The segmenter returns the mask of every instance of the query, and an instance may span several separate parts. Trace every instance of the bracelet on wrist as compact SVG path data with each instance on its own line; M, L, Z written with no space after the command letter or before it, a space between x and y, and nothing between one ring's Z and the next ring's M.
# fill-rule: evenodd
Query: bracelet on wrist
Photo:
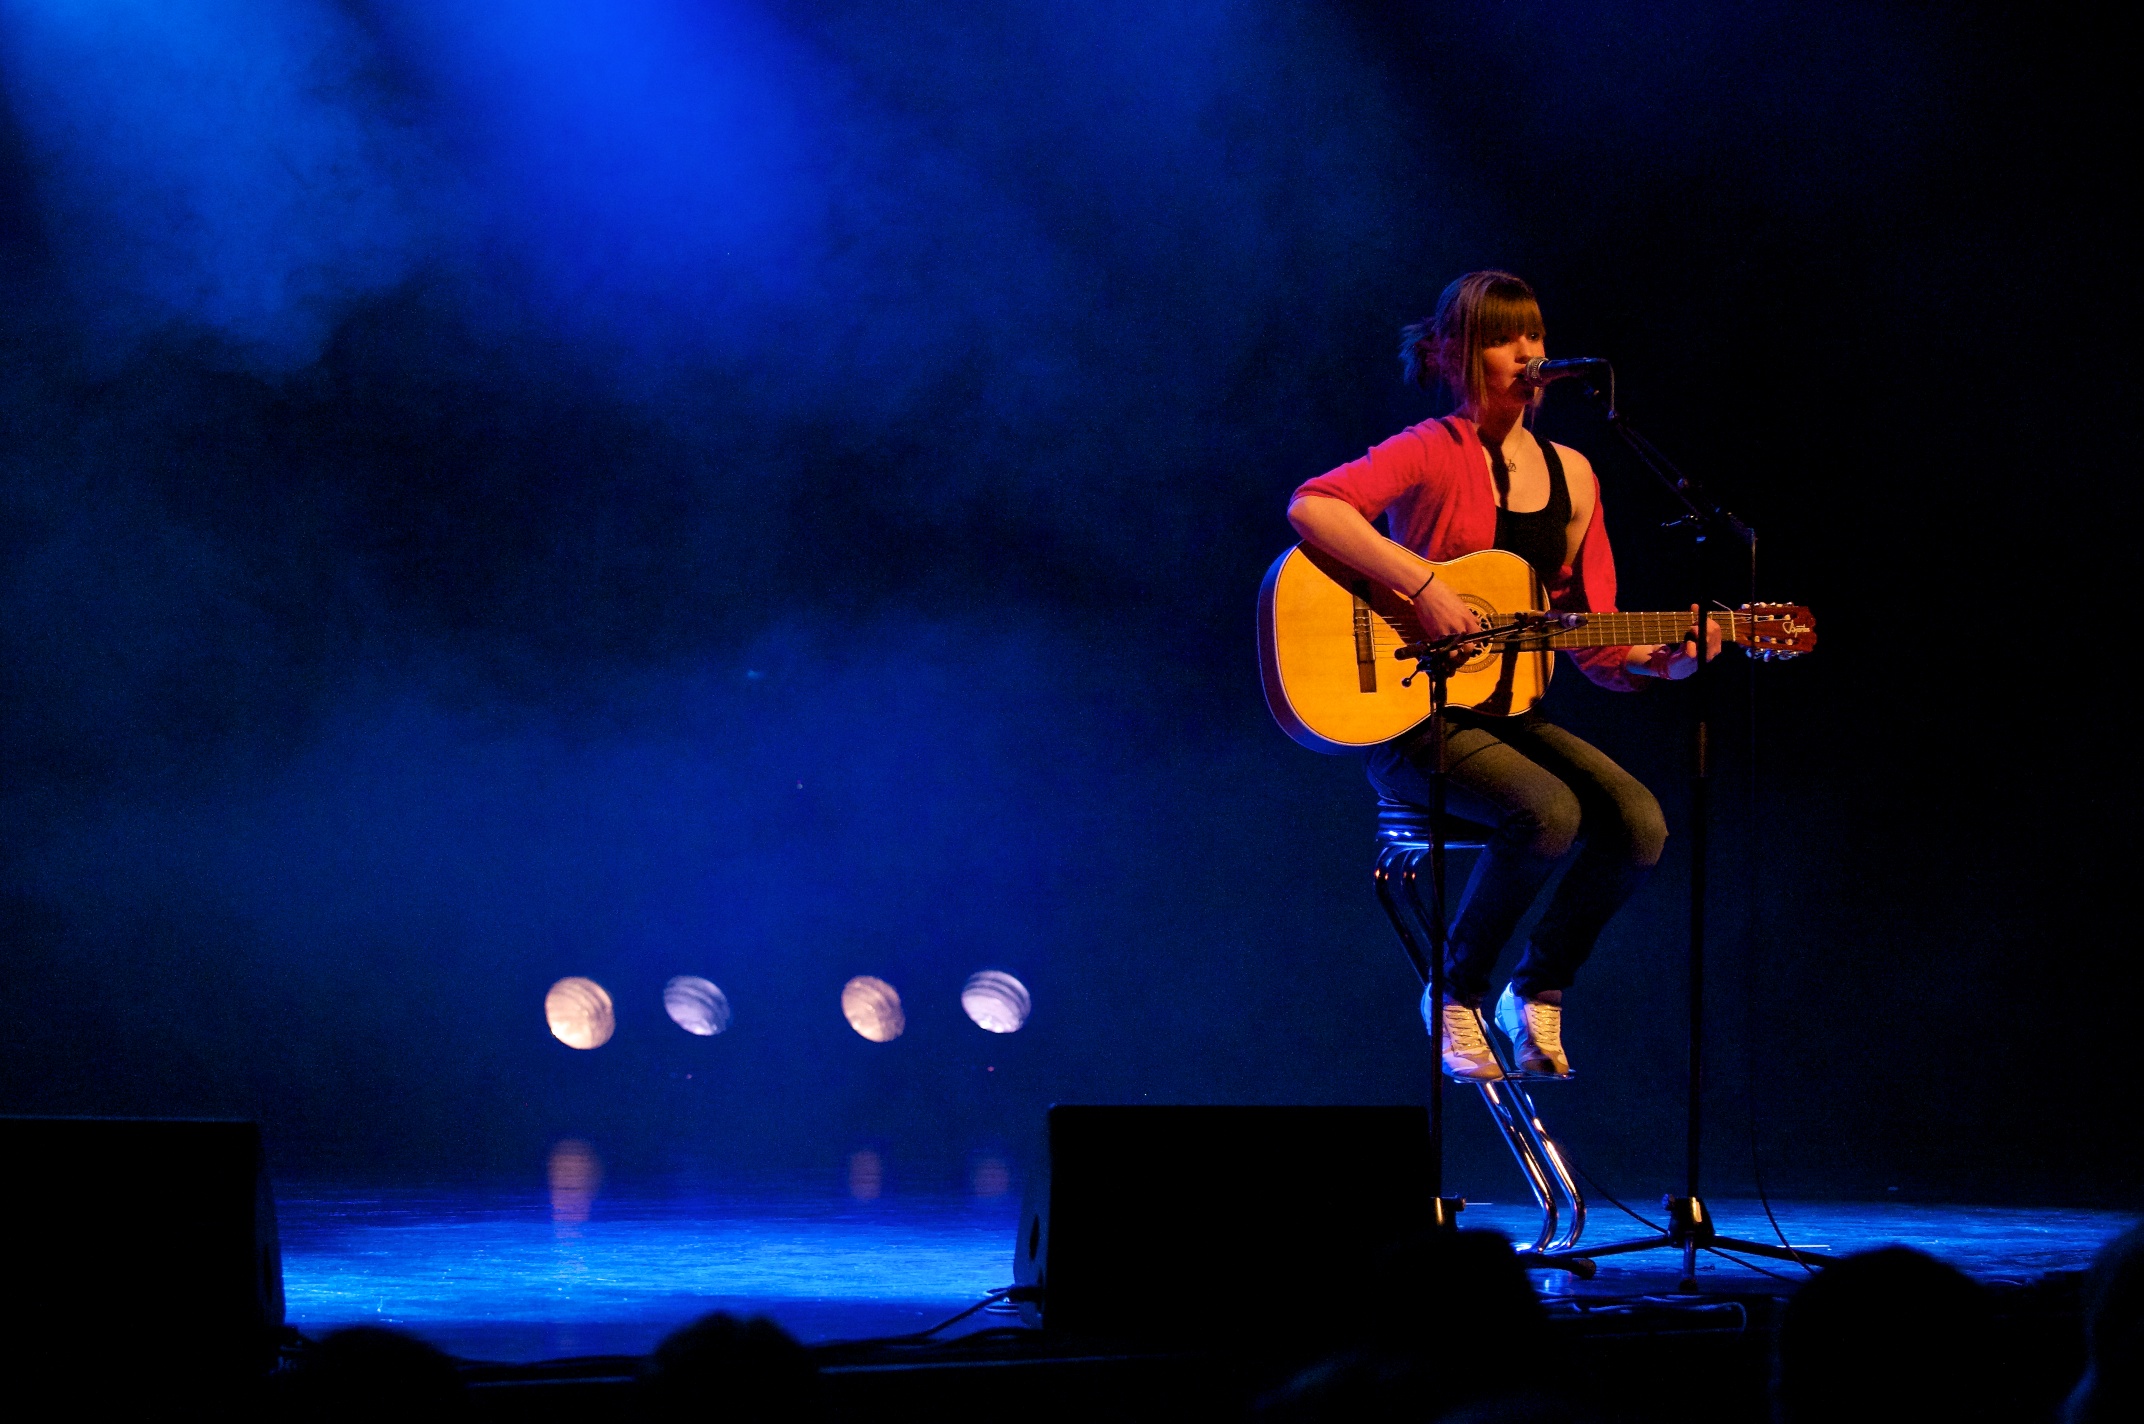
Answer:
M1433 568L1420 587L1409 596L1410 602L1419 597L1436 579L1436 573Z

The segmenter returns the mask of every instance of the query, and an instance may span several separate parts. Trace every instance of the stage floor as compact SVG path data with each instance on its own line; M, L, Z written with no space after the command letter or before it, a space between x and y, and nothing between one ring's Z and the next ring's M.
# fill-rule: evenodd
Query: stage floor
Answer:
M469 1359L522 1362L578 1355L646 1353L671 1329L711 1309L767 1314L807 1342L859 1339L920 1329L1010 1283L1018 1197L890 1196L860 1203L817 1184L789 1183L738 1189L611 1189L589 1202L496 1186L392 1190L290 1185L277 1192L289 1320L309 1336L358 1322L399 1326ZM2133 1220L2114 1212L1799 1201L1773 1204L1790 1241L1840 1254L1897 1242L1926 1250L1982 1278L2020 1281L2086 1265L2096 1249ZM1603 1261L1596 1279L1583 1285L1558 1272L1535 1275L1545 1296L1629 1297L1671 1290L1677 1258L1660 1252ZM1787 1289L1789 1283L1707 1256L1700 1277L1705 1289L1745 1292ZM1530 1240L1539 1217L1529 1206L1473 1204L1463 1222ZM1758 1241L1774 1238L1757 1202L1713 1201L1719 1230ZM1642 1234L1630 1217L1601 1204L1592 1211L1584 1245ZM971 1326L1004 1325L1003 1316L978 1315Z

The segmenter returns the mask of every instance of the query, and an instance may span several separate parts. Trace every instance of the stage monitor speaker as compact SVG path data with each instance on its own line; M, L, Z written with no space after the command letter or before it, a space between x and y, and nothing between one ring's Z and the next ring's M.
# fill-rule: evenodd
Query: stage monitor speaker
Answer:
M284 1311L281 1267L274 1212L257 1124L242 1121L0 1117L0 1217L8 1228L7 1315L0 1351L15 1378L74 1370L82 1387L98 1392L168 1386L181 1392L264 1374L273 1364Z
M1336 1295L1352 1291L1385 1247L1424 1230L1431 1208L1427 1118L1423 1107L1139 1106L1053 1106L1047 1117L1047 1168L1034 1175L1016 1246L1015 1282L1040 1287L1039 1320L1050 1331L1103 1340L1194 1343L1296 1332L1336 1313Z

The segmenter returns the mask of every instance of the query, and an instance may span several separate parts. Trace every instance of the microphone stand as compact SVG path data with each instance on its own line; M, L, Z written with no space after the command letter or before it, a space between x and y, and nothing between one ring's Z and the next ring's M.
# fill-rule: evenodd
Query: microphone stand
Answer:
M1402 681L1403 686L1425 670L1431 679L1431 813L1429 825L1431 884L1429 967L1434 1062L1428 1101L1432 1230L1455 1231L1464 1200L1444 1195L1444 1068L1442 1052L1447 940L1446 899L1446 791L1448 760L1445 715L1449 676L1463 659L1457 649L1468 640L1463 637L1398 650L1395 657L1415 657L1418 671Z
M1685 1195L1662 1198L1670 1219L1666 1230L1652 1236L1571 1252L1573 1256L1597 1257L1675 1248L1682 1253L1681 1291L1696 1290L1696 1259L1699 1249L1721 1249L1805 1265L1824 1265L1826 1258L1787 1246L1719 1235L1701 1197L1701 1165L1707 879L1711 800L1711 769L1709 735L1710 653L1702 583L1701 547L1714 533L1741 541L1748 553L1754 597L1756 533L1677 467L1623 417L1614 400L1614 372L1610 366L1607 397L1589 383L1583 393L1603 408L1605 421L1642 465L1654 473L1686 512L1663 527L1687 529L1691 534L1698 592L1698 668L1692 679L1692 762L1690 778L1691 851L1688 971L1688 1054L1686 1092Z
M1425 672L1430 676L1431 805L1429 822L1430 898L1429 986L1434 1062L1428 1102L1432 1230L1454 1230L1465 1200L1443 1195L1445 1069L1442 1053L1448 932L1446 908L1446 790L1448 770L1446 712L1449 675L1468 659L1471 645L1582 626L1583 615L1519 612L1506 624L1404 646L1394 652L1395 659L1416 661L1416 670L1401 681L1403 688Z

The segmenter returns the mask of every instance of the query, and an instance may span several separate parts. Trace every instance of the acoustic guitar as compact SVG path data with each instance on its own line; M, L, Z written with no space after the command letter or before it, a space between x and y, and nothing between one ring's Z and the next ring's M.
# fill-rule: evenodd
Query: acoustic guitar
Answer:
M1268 707L1285 732L1304 746L1323 752L1353 752L1401 735L1429 717L1429 677L1407 679L1417 665L1394 655L1423 638L1408 600L1314 548L1297 544L1274 563L1263 581L1258 609L1261 668ZM1532 708L1547 693L1555 649L1680 643L1692 624L1689 611L1581 613L1577 627L1541 627L1487 642L1448 679L1448 705L1486 715L1516 716ZM1511 552L1490 549L1433 566L1438 577L1491 627L1511 622L1514 614L1547 610L1545 591L1532 565ZM1762 658L1785 658L1812 651L1816 643L1813 615L1801 606L1763 603L1712 613L1727 639Z

